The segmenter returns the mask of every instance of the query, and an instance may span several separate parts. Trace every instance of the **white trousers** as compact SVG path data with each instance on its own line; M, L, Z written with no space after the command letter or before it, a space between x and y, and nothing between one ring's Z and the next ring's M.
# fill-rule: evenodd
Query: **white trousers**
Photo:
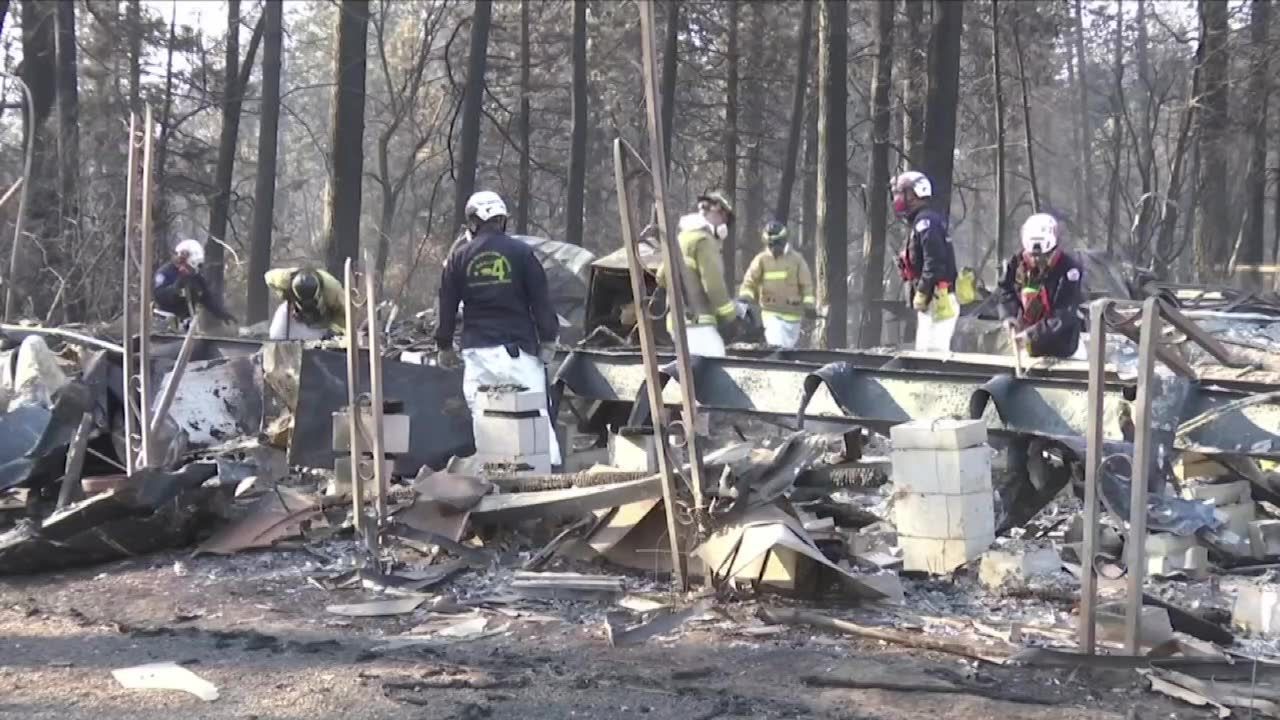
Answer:
M762 318L765 340L768 345L785 349L794 349L798 344L801 332L801 322L784 318L776 313L764 312Z
M917 323L915 345L915 351L934 351L949 352L952 338L959 315L959 303L953 293L949 293L943 298L935 298L933 302L947 302L953 305L952 317L938 322L933 319L932 309L917 313Z
M480 387L495 385L516 385L545 394L547 390L546 368L538 357L530 355L522 350L517 358L512 358L504 346L469 348L460 351L464 364L463 391L466 402L475 417L475 401ZM540 411L550 426L549 439L550 462L554 467L563 463L554 425L549 417L548 408L544 407Z
M274 340L317 340L325 338L326 330L322 328L314 328L296 320L292 316L288 302L281 302L276 308L269 327L269 339Z
M688 351L691 356L716 357L724 357L726 353L725 345L715 325L688 325L685 330L688 341Z

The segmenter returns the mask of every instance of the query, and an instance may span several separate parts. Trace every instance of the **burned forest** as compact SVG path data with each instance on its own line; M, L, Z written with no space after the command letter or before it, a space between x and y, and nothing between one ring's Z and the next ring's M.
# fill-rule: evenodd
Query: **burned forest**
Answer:
M0 718L457 718L699 718L1139 720L1280 717L1280 113L1272 0L0 0Z

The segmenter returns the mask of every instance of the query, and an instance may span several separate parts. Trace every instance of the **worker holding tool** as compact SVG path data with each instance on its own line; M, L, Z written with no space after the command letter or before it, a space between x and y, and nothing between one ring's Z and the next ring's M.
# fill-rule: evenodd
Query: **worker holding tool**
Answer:
M281 303L276 309L270 324L269 337L273 340L316 340L346 333L345 291L342 284L325 270L306 267L274 268L265 274L265 284L280 297Z
M236 323L236 318L227 311L219 294L210 290L201 271L204 260L204 250L202 244L195 239L185 239L178 243L171 260L159 267L154 276L153 299L156 309L181 320L186 320L192 317L197 308L202 307L215 317L226 323Z
M445 263L439 290L435 338L438 350L437 364L456 368L460 358L453 345L458 308L462 304L461 362L464 368L463 385L464 398L474 414L477 391L484 386L515 385L546 394L547 386L546 363L552 359L560 326L551 299L544 269L530 246L506 234L508 210L498 193L483 191L474 193L466 203L465 212L470 240L457 245ZM550 465L561 465L561 456L554 426L549 427ZM547 407L540 412L551 423Z
M1055 217L1040 212L1029 217L1021 227L1021 251L1007 261L999 287L999 313L1006 329L1014 334L1015 353L1024 345L1032 357L1071 358L1079 346L1081 327L1079 311L1083 298L1082 284L1083 272L1079 261L1059 245L1061 229Z
M711 192L698 197L697 212L682 216L679 221L677 238L683 263L684 308L689 354L710 357L724 357L726 340L731 342L735 333L739 309L731 299L726 285L721 254L721 242L727 238L733 218L732 206L722 193ZM660 268L658 276L658 287L665 292L665 268ZM667 332L675 333L672 319L668 315Z
M957 276L954 248L948 232L947 221L943 214L928 205L932 195L931 181L921 172L909 171L897 176L892 185L893 208L896 215L905 221L910 229L906 245L896 260L911 304L917 315L915 350L920 351L948 351L959 313L959 304L954 293Z
M762 238L766 248L753 259L746 272L738 293L740 315L742 303L759 305L767 345L791 350L799 342L802 318L816 319L814 287L810 268L801 254L789 248L787 227L778 221L770 221L763 227Z

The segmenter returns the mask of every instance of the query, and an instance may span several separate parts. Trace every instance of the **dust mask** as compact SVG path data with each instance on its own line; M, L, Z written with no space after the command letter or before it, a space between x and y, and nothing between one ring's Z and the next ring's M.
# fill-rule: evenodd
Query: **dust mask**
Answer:
M893 200L892 208L896 216L900 218L905 218L908 213L909 208L908 207L905 198L899 197Z

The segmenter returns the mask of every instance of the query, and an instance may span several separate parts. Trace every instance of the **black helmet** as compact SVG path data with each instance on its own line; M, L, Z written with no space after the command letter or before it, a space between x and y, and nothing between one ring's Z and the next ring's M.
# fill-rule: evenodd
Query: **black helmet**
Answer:
M290 286L294 301L301 310L312 312L319 309L321 294L321 283L318 274L312 270L300 270L293 275Z

